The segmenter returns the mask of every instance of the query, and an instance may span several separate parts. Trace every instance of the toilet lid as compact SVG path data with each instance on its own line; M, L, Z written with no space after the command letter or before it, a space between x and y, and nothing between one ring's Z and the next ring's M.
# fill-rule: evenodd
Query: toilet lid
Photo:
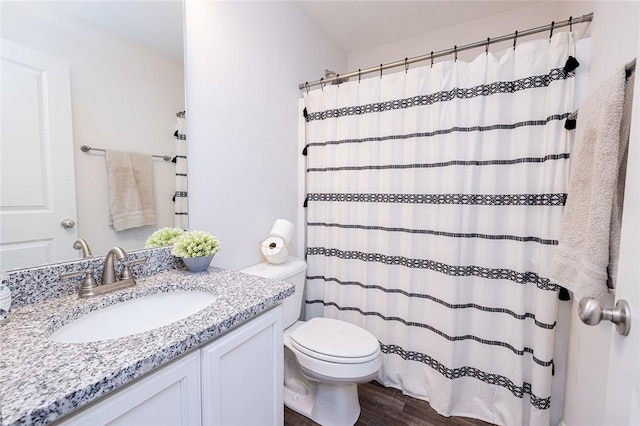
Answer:
M317 317L308 321L291 333L290 337L291 343L295 348L309 356L326 361L346 363L356 363L365 362L376 358L379 353L379 343L375 337L365 329L344 321L328 318Z

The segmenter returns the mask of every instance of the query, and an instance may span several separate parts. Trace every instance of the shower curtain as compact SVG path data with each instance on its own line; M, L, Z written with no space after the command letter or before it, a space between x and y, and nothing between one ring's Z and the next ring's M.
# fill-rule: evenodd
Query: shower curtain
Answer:
M484 52L471 62L448 61L387 75L331 85L305 93L307 176L307 262L306 317L324 316L345 320L366 328L379 339L384 361L377 381L428 401L441 414L473 417L501 425L548 425L559 286L548 279L548 266L557 242L561 214L567 191L570 134L563 126L573 104L574 73L562 69L574 48L571 33L559 33L548 39L525 42L498 54Z
M186 115L185 111L176 112L177 129L174 135L176 138L176 156L174 160L176 164L174 204L174 226L184 230L188 230L188 220L187 175L186 142Z

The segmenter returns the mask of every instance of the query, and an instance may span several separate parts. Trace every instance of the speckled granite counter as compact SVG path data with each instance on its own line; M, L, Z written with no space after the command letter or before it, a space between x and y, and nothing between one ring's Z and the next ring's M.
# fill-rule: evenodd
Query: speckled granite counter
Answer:
M80 300L75 294L23 306L12 311L12 319L5 325L0 327L0 342L2 346L0 362L0 425L47 424L85 404L95 400L216 337L239 324L276 305L295 291L292 284L211 267L208 272L195 274L180 270L172 270L138 280L138 284L134 287L91 299ZM156 293L177 290L202 290L216 293L219 297L212 305L187 318L153 330L117 339L90 343L54 343L47 338L59 327L91 311L120 302Z

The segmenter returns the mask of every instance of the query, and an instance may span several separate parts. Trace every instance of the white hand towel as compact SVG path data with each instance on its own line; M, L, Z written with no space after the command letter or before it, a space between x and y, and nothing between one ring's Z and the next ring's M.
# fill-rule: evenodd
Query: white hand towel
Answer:
M611 222L610 253L608 272L609 274L609 287L615 288L617 280L621 225L624 200L624 195L629 141L634 89L635 75L633 71L627 78L620 133L619 172L616 191L614 195Z
M147 225L155 225L155 204L153 186L153 180L152 159L151 155L109 150L105 150L108 176L111 220L115 230L119 231Z
M624 128L629 126L629 112L624 109L630 107L630 102L625 103L625 70L622 66L580 105L571 167L568 197L563 213L559 242L551 267L550 279L572 291L576 300L586 297L592 297L603 302L608 292L607 280L610 263L610 249L613 245L618 244L619 232L618 212L614 212L614 200L619 189L619 170L622 164L621 157L626 151L628 132ZM618 259L611 259L611 266L615 267ZM627 93L633 90L631 85Z

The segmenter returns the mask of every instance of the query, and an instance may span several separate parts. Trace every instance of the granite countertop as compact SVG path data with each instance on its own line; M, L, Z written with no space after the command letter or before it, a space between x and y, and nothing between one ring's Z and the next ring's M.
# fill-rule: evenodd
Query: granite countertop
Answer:
M293 284L211 267L207 272L194 274L183 270L170 270L150 277L138 279L137 286L89 299L79 299L75 294L28 305L12 310L10 322L0 327L0 425L34 424L40 425L49 423L85 404L95 400L191 350L196 348L243 322L276 305L294 292ZM202 290L217 294L218 298L212 305L184 319L153 330L117 339L86 343L56 343L47 339L59 327L91 311L121 302L152 294L178 290Z

